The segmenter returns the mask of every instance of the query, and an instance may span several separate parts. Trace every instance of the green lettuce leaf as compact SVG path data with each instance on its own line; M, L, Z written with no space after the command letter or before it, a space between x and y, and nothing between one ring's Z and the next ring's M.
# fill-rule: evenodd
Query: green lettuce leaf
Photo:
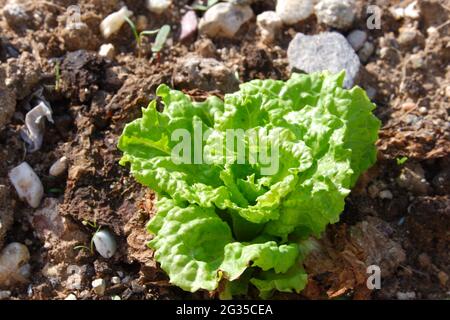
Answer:
M294 73L288 81L270 80L255 80L241 85L239 91L225 96L223 101L216 97L210 97L202 102L196 102L181 92L161 84L156 93L161 99L164 111L158 112L156 99L142 110L142 117L128 124L120 138L118 146L123 153L121 164L129 164L132 175L141 183L153 189L158 195L158 212L147 225L148 231L155 236L148 246L155 250L155 258L169 275L171 282L185 290L193 292L200 289L222 291L224 297L245 290L250 283L258 288L264 297L274 291L299 292L306 284L306 275L301 267L303 241L311 236L320 236L329 223L336 223L345 205L345 199L361 174L376 162L376 143L380 122L372 113L375 106L359 86L350 90L342 89L344 74L313 73L308 75Z

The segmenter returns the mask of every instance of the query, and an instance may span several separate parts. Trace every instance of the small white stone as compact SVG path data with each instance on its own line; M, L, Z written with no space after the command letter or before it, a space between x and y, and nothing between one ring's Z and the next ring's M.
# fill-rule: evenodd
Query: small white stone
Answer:
M282 26L282 21L275 11L267 11L262 13L257 16L257 24L261 31L262 40L266 43L270 43L274 40L275 36L279 31Z
M389 190L384 190L379 193L379 197L382 199L393 199L393 195L391 191Z
M30 271L30 267L28 263L30 256L29 252L26 246L20 243L14 242L16 243L11 243L4 247L0 254L0 287L7 287L12 285L16 283L23 282L29 277Z
M106 288L106 284L105 280L100 278L101 279L96 279L93 281L92 282L92 287L95 293L100 296L103 296L105 292Z
M49 170L49 174L56 177L64 173L67 169L67 158L64 156L60 158L53 163Z
M320 0L315 7L315 11L319 22L327 25L334 28L345 30L352 26L353 22L355 18L355 0Z
M7 290L3 290L5 291L0 291L0 300L2 300L9 299L11 296L11 291Z
M115 276L111 278L111 283L114 284L119 284L121 283L121 279L119 277Z
M237 5L230 3L223 3L221 2L209 8L201 19L198 26L200 33L205 34L210 37L223 37L232 38L238 32L242 25L251 19L254 15L250 6L246 5Z
M120 10L113 13L107 16L100 24L100 29L104 38L107 38L118 31L121 27L125 21L125 17L129 17L134 13L125 6L120 9Z
M172 0L147 0L147 8L152 12L157 14L161 14L162 13L168 9L172 3Z
M420 17L420 13L418 9L416 8L417 2L418 1L415 1L411 3L404 9L404 16L412 19L417 19Z
M314 10L314 0L301 0L303 1L295 0L278 0L276 7L276 14L280 17L284 24L291 25L295 24L306 19L312 15Z
M109 43L107 44L103 44L100 46L98 54L103 57L107 58L111 60L114 59L115 55L115 48L113 44Z
M353 30L347 37L347 39L348 41L355 51L357 51L362 48L367 39L367 33L361 30Z
M76 295L75 295L71 293L72 294L70 294L63 300L77 300L77 299Z
M37 175L29 165L28 163L24 162L18 166L12 169L9 173L9 178L11 182L15 188L19 196L22 200L26 200L29 205L34 208L38 207L44 194L44 189L40 179Z
M402 300L411 300L416 298L416 296L415 292L411 292L413 291L409 292L397 292L397 299Z
M107 230L104 229L99 231L94 234L93 239L94 244L97 251L102 257L107 258L111 258L114 254L116 252L117 246L114 236Z

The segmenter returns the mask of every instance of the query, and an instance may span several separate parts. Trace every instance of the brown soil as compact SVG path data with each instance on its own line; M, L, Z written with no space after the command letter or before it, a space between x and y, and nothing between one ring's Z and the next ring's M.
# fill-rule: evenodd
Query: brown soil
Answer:
M118 164L121 155L116 146L124 124L140 116L140 109L154 97L156 87L162 83L174 85L200 99L209 94L221 95L228 89L202 88L176 79L180 77L178 67L184 57L192 51L203 57L214 57L231 70L237 71L242 82L257 78L287 79L289 75L286 54L288 44L297 31L314 34L327 29L312 18L294 27L284 27L274 47L263 45L254 19L233 39L205 39L196 35L180 44L178 40L181 12L191 1L181 0L169 11L158 17L147 10L143 1L123 1L136 16L147 16L147 29L154 29L167 22L172 28L172 39L156 59L152 59L147 38L139 59L130 28L126 25L107 41L114 44L118 56L112 62L96 54L103 41L98 24L106 15L119 8L117 0L55 0L51 1L23 1L26 11L32 17L28 24L12 28L0 14L0 61L17 104L13 119L0 133L0 185L7 185L7 190L0 189L0 216L6 209L14 213L14 224L7 234L5 243L16 241L27 245L31 254L31 282L12 288L12 299L61 299L74 292L79 299L109 299L117 294L122 299L177 299L210 298L206 293L190 294L170 285L167 278L152 258L152 252L144 246L149 237L143 229L153 211L151 191L135 182L126 169ZM407 292L417 299L448 299L450 290L450 233L450 68L450 25L442 25L449 19L450 1L419 1L422 14L416 23L419 34L412 44L399 44L400 29L414 23L409 20L396 21L387 9L400 1L358 1L358 20L354 27L365 29L365 6L372 2L383 9L381 30L366 30L377 50L365 65L359 85L376 93L372 99L378 106L376 113L383 123L378 144L380 161L362 177L350 196L340 222L330 227L323 239L317 243L319 250L308 258L306 265L310 280L302 295L276 295L280 299L316 298L397 299ZM39 210L57 210L57 219L47 221L45 212L39 215L18 199L7 178L8 170L26 160L35 170L44 184L46 198ZM40 89L53 108L55 124L47 124L43 147L36 153L27 153L18 132L36 91ZM116 234L119 251L109 260L83 250L74 250L75 245L88 244L93 229L82 224L83 220L94 221ZM66 6L80 4L82 21L89 27L83 33L65 30ZM383 270L382 290L369 291L366 286L366 266L375 263L381 265ZM69 159L69 171L58 179L48 175L48 168L63 154ZM91 289L91 281L100 277L108 281L105 296L99 298ZM253 5L255 14L274 8L272 1L265 1ZM61 65L59 88L55 89L55 64ZM114 285L109 282L113 276L120 276L123 283ZM388 190L393 199L380 197L380 192ZM398 165L396 158L409 157L405 164ZM429 26L440 27L435 34L427 32ZM0 7L5 6L6 0L0 0Z

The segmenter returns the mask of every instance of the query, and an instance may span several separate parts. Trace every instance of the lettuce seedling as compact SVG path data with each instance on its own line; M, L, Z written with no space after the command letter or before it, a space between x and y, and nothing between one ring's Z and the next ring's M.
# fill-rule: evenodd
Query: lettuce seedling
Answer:
M200 289L219 292L222 299L246 293L250 284L256 287L263 298L269 297L275 289L282 292L300 292L306 284L307 276L301 264L308 250L308 238L321 235L328 224L337 222L345 204L345 199L361 174L376 162L376 146L380 122L372 113L375 106L359 86L350 90L342 89L345 73L334 75L328 73L294 74L286 82L274 80L255 80L242 84L239 91L225 96L223 101L213 96L202 102L195 102L183 93L162 85L156 91L165 109L158 113L156 99L143 112L142 118L127 124L117 146L123 153L121 165L130 164L132 174L137 181L153 189L157 194L157 212L146 228L154 236L149 245L155 252L155 258L167 273L172 283L187 291L194 292Z

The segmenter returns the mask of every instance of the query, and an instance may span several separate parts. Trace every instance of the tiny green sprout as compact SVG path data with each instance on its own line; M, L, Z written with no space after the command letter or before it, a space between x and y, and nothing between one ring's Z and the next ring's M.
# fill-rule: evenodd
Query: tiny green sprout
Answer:
M204 11L208 10L211 7L219 2L219 0L208 0L206 4L200 4L198 3L193 6L192 5L192 9L200 11Z
M154 43L152 46L152 51L153 53L157 53L161 51L164 46L165 42L166 42L171 29L169 25L166 25L162 26L157 35Z
M60 71L60 63L61 62L57 61L54 69L55 75L55 90L58 91L59 91L60 87L61 76Z
M397 158L396 161L397 165L403 165L408 159L408 157L404 156L400 158Z
M97 226L96 220L95 220L92 222L87 220L83 220L82 223L85 226L87 226L97 230L92 234L90 242L89 247L84 245L79 245L74 247L74 250L86 250L90 252L92 256L94 253L94 243L93 238L94 240L94 235L100 231L101 227L102 226Z
M138 52L138 57L141 58L141 54L142 36L149 36L157 34L156 40L152 47L152 52L159 52L160 50L155 51L154 48L156 46L162 48L166 40L167 36L170 31L170 26L166 25L159 29L151 30L145 30L138 32L137 28L133 21L129 17L124 17L126 22L128 23L131 29L136 41ZM168 27L168 32L167 30ZM162 40L162 45L161 43Z

